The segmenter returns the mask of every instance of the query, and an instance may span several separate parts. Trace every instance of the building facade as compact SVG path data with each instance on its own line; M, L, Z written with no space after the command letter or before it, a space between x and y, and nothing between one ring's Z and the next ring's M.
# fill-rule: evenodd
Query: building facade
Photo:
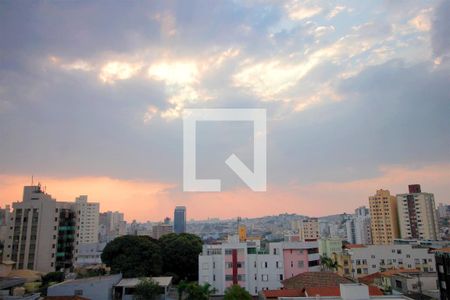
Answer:
M186 231L186 207L184 206L177 206L174 211L174 232L178 234L181 233L185 233Z
M334 253L342 253L342 239L338 238L322 238L318 240L319 248L319 254L322 256L332 257Z
M78 244L84 244L97 243L99 234L99 203L88 202L88 196L82 195L77 197L75 201L75 208L77 216L77 238Z
M450 300L450 248L443 248L441 249L435 250L436 269L438 278L437 283L438 281L438 287L440 291L440 300Z
M152 230L152 237L156 239L158 239L162 236L166 234L173 233L173 226L170 224L162 223L158 223L160 224L153 225Z
M304 219L299 222L299 236L301 241L311 241L318 240L319 238L319 225L318 218L306 218L308 219Z
M116 211L114 212L110 211L99 214L99 242L106 243L111 241L117 237L122 236L127 234L126 222L125 222L123 213Z
M389 190L383 190L381 189L376 191L375 195L369 197L371 230L371 236L373 244L380 245L392 243L394 239L399 237L399 235L397 205L396 197L390 195Z
M202 253L199 256L199 284L208 283L216 290L216 294L223 295L226 289L236 283L253 295L257 295L259 291L267 289L277 289L282 287L281 281L301 273L309 271L320 271L320 257L318 251L318 245L317 241L305 242L286 242L270 243L267 249L262 249L258 240L254 241L239 242L238 236L228 241L229 242L218 245L204 245Z
M421 192L421 187L417 184L409 186L409 193L397 195L397 201L399 225L401 238L408 239L413 239L436 240L440 239L439 233L437 213L433 194Z
M411 245L353 245L343 251L343 253L334 256L340 266L338 273L343 276L348 276L354 278L362 277L367 275L392 269L418 269L424 272L435 272L435 261L434 254L427 248L419 247L415 247Z
M3 259L14 261L14 269L28 269L43 272L48 272L68 269L72 267L76 256L76 247L79 242L79 230L85 227L82 223L76 202L59 202L43 191L39 185L37 186L25 186L22 201L13 203L13 210L11 214L11 220L3 253Z

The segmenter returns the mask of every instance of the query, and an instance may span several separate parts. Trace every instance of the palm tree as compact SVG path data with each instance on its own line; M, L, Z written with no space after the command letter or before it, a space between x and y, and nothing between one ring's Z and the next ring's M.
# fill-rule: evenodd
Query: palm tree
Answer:
M336 271L341 267L336 261L331 258L330 258L325 255L320 257L320 262L322 269L322 270L331 271Z

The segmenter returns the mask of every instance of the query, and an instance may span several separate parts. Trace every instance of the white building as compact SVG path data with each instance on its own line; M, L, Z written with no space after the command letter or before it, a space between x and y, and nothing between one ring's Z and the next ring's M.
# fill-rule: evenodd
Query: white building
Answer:
M398 218L401 238L405 239L409 238L414 239L437 240L440 239L437 216L434 197L433 193L425 193L421 192L420 185L409 185L409 193L397 195Z
M327 289L329 294L329 288L323 288L323 293L325 293L321 295L326 295L325 299L330 300L384 300L382 299L391 300L410 300L413 299L402 295L369 296L369 288L367 285L356 283L352 283L350 284L340 284L339 291L340 296L329 296L326 291ZM305 291L306 297L279 297L278 300L317 300L322 292L320 288L318 288L311 292L307 290Z
M88 202L88 196L82 195L75 199L75 206L77 217L77 240L78 244L85 244L96 243L98 242L99 224L99 203Z
M101 255L103 250L106 245L106 243L90 243L88 244L82 244L78 245L78 250L75 261L75 266L80 267L78 266L98 265L102 263L101 259Z
M239 242L238 237L233 237L226 243L218 245L204 245L202 253L199 256L199 284L208 283L216 290L216 294L223 295L226 289L234 284L238 284L244 288L253 295L257 295L260 290L267 289L278 289L282 286L281 281L303 272L320 270L319 260L318 245L317 241L303 242L286 242L270 243L267 249L261 249L259 241Z
M369 209L364 206L362 206L355 209L355 214L351 218L346 221L346 233L348 243L364 244L364 245L372 243L371 233L371 229L370 216Z
M358 245L345 249L343 253L336 256L338 264L342 266L339 270L339 274L345 276L349 276L357 278L370 274L395 268L414 269L418 269L424 272L435 272L435 262L434 253L430 252L429 248L415 247L411 245L368 245L364 246Z

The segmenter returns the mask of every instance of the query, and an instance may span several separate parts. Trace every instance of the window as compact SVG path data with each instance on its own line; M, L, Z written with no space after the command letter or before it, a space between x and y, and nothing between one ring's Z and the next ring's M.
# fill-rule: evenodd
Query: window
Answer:
M304 266L304 261L298 261L298 268L303 268Z
M283 274L279 274L279 280L282 281L283 279Z
M263 282L267 282L268 280L268 275L267 274L263 274L262 276L261 274L261 279Z

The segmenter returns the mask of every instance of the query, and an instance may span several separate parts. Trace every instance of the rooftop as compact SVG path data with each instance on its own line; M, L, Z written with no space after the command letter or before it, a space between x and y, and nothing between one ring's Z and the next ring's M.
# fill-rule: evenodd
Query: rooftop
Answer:
M340 287L336 286L337 287L321 287L317 288L315 287L306 289L305 293L307 297L311 297L320 296L322 297L327 296L340 296ZM368 286L370 296L382 296L384 295L382 291L377 287L373 286Z
M277 299L280 297L304 297L305 293L303 289L280 289L278 290L266 290L262 291L266 299Z
M292 277L282 281L284 288L289 289L304 289L314 287L339 287L340 284L345 283L352 283L351 280L334 273L330 272L305 272Z
M116 283L116 287L133 287L140 283L141 279L142 278L123 278L117 285ZM165 287L170 285L172 281L172 277L167 276L169 277L149 277L146 279L150 279L154 281L160 286Z

